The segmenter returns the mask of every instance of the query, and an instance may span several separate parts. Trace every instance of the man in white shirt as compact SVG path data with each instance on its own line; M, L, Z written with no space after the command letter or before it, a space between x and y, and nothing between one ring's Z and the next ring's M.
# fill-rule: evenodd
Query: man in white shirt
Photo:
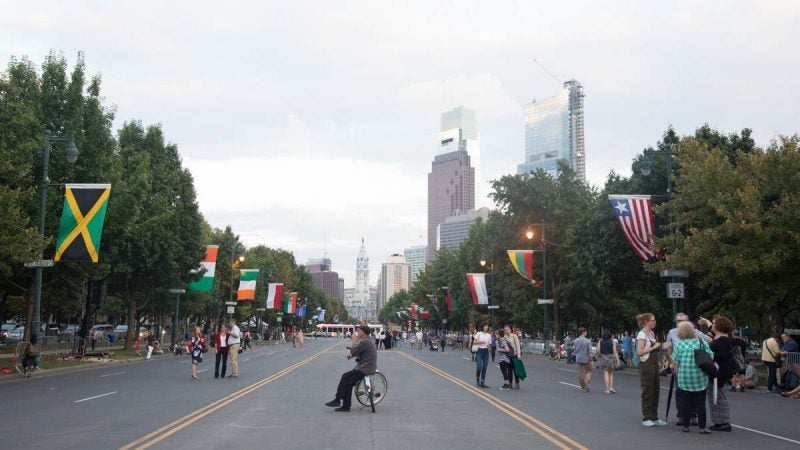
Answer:
M231 374L229 377L237 378L239 373L238 360L238 355L241 339L241 332L234 319L230 319L230 328L228 340L229 348L229 354L231 361Z
M485 388L489 388L485 383L485 379L489 358L489 348L492 338L489 332L489 325L484 323L483 331L476 332L473 346L477 347L476 358L476 382L478 387Z

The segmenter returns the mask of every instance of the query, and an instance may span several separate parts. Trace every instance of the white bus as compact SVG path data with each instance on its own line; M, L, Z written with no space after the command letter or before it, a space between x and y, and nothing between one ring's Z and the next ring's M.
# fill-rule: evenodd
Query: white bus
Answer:
M338 337L345 337L349 334L352 335L356 326L352 324L317 324L315 332L317 336ZM385 329L383 324L367 324L370 328L379 332Z

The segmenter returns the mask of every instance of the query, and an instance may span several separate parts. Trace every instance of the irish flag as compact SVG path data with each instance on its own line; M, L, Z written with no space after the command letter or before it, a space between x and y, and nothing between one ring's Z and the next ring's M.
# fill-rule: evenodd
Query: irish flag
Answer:
M216 260L218 252L218 245L207 245L205 259L200 262L201 266L201 270L205 270L202 277L199 280L190 282L188 286L188 291L203 292L209 292L213 290L215 272Z
M241 301L244 300L254 300L255 298L256 285L259 273L259 269L242 269L240 272L240 285L237 294L237 300Z
M283 312L287 314L294 314L296 309L297 292L293 292L291 293L290 294L290 298L283 306Z
M481 305L484 304L488 305L488 298L486 282L484 273L469 273L466 274L473 300L473 304Z
M284 286L283 283L270 283L268 286L268 291L266 303L266 309L282 309L282 302L283 290Z

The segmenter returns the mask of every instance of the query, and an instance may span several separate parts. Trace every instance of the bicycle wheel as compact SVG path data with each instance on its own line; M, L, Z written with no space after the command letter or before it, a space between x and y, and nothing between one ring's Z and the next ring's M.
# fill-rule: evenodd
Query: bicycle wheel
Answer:
M369 399L369 392L367 392L366 384L364 379L360 379L355 386L355 392L356 398L359 403L364 406L370 406Z
M388 381L384 375L380 372L376 372L372 377L372 390L374 406L375 405L379 404L385 397L388 390Z

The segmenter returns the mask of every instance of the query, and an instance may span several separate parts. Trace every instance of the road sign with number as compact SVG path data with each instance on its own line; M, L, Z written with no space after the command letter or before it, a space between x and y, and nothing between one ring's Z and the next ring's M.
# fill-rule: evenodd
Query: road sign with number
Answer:
M234 312L235 307L233 306L228 306L227 309L227 314L233 314Z
M672 298L679 299L684 299L684 283L667 283L667 298L674 299Z

